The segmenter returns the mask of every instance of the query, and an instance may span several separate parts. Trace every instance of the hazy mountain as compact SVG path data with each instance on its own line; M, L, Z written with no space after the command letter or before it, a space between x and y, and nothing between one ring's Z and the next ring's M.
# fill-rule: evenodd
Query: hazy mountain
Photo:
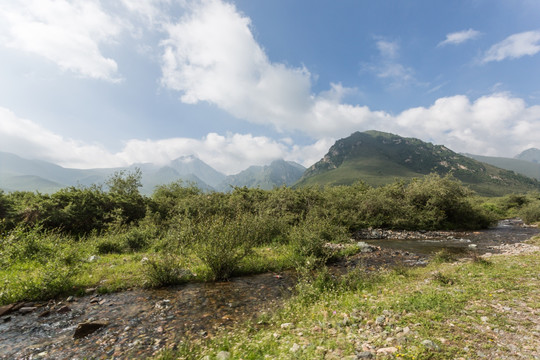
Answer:
M534 162L523 160L517 158L492 157L468 154L464 154L467 156L479 161L504 169L508 170L533 178L540 180L540 164Z
M177 171L181 175L194 175L201 180L207 184L213 187L217 186L219 184L224 180L226 176L220 172L214 169L196 157L194 156L184 156L176 159L171 162L168 166L172 168Z
M275 160L270 165L264 166L252 166L236 175L227 176L217 189L223 191L229 191L232 186L254 188L258 187L262 189L269 190L283 185L290 186L300 179L306 168L297 163L283 160Z
M540 149L532 148L526 150L515 156L516 159L518 159L536 163L540 163Z
M151 194L157 185L166 184L176 181L180 179L188 183L192 183L204 190L214 190L206 181L216 185L226 177L195 157L181 157L164 166L148 163L136 164L123 168L85 169L69 169L45 161L25 159L10 153L0 152L0 189L7 191L38 191L46 193L51 193L68 186L103 184L114 172L123 170L131 171L137 168L141 169L143 186L141 192L145 194Z
M361 180L373 186L377 186L393 182L396 178L407 179L423 176L430 173L436 173L443 175L450 173L474 190L483 195L500 195L512 192L520 192L540 189L540 184L537 180L486 164L465 156L458 154L443 146L424 142L414 138L404 138L397 135L375 131L357 132L346 138L338 140L321 160L306 170L303 176L295 186L328 184L332 185L351 184L356 181Z

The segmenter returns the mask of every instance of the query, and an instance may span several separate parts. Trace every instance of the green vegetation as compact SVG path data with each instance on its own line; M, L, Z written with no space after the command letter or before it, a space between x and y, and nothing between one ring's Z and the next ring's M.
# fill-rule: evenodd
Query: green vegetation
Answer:
M432 175L407 183L398 181L378 188L359 182L349 186L262 189L235 188L229 193L205 193L191 185L178 182L157 187L150 198L140 194L141 172L116 172L103 186L69 187L50 195L27 192L0 193L0 304L26 300L46 299L64 294L83 294L88 287L101 292L115 291L131 287L172 285L188 281L223 280L237 275L294 268L316 268L330 260L351 253L351 247L336 253L326 243L346 243L355 230L371 227L417 230L485 228L499 217L519 215L539 222L540 197L537 192L526 195L512 195L499 199L479 199L453 178Z

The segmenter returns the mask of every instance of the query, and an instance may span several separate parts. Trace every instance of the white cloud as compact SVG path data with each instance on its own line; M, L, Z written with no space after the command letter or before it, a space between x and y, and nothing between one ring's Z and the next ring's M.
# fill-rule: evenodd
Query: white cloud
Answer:
M461 31L458 32L450 33L446 35L446 39L438 44L438 46L442 46L450 44L453 45L457 45L469 40L475 39L479 37L481 33L480 32L473 29L470 29Z
M100 49L101 45L114 42L122 31L124 25L121 19L113 17L105 12L97 0L17 0L13 1L3 1L0 5L0 36L5 46L39 55L57 64L61 69L71 71L81 76L112 81L118 81L118 66L115 60L104 55Z
M40 159L49 161L70 167L87 168L99 166L118 166L126 164L109 152L102 146L85 144L72 139L67 139L58 134L46 129L30 120L17 117L13 112L7 109L0 107L0 151L11 152L23 157Z
M276 140L263 136L254 136L250 134L231 134L221 135L211 132L201 139L185 138L173 138L158 140L142 140L134 139L127 141L121 151L113 153L99 145L88 144L71 139L67 139L27 119L20 118L10 110L0 107L0 151L10 152L26 158L46 160L66 167L83 168L115 167L147 162L165 164L181 156L194 155L221 172L228 174L237 173L252 165L265 165L277 159L293 160L308 166L319 160L326 152L333 141L332 139L322 139L311 145L303 146L294 145L291 139Z
M380 40L376 42L376 45L383 58L392 59L397 57L399 48L398 44L396 42L392 42L384 40Z
M485 54L482 60L483 63L494 61L501 61L508 58L513 59L519 58L527 55L531 56L540 52L540 31L529 31L511 35L500 42L492 46Z

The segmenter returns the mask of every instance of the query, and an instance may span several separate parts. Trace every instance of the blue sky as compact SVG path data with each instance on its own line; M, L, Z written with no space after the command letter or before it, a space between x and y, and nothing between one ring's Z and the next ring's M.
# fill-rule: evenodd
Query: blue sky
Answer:
M405 1L165 0L70 1L66 0L12 0L0 3L0 150L57 163L63 166L84 168L121 166L139 162L163 163L183 155L195 155L227 175L283 157L309 166L321 158L335 141L356 131L375 129L445 145L457 152L510 157L530 147L540 147L540 2L535 0Z

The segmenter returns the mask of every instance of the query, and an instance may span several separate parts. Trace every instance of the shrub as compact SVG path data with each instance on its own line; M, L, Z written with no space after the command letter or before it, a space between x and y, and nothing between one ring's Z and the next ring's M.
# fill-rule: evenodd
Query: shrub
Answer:
M251 252L257 233L253 219L248 215L239 215L236 219L229 220L221 216L212 217L195 225L193 234L196 240L194 246L194 250L196 254L208 268L209 272L209 277L213 280L226 280L238 269L240 261Z
M346 228L342 226L332 224L331 220L327 217L315 215L313 211L307 216L306 220L302 222L298 225L292 228L289 234L290 243L295 254L299 257L301 262L311 258L324 263L327 261L331 254L329 248L325 245L330 242L342 242L348 239Z
M121 236L115 235L109 235L98 238L95 245L97 254L120 254L124 252L125 248Z
M190 272L181 268L178 258L173 255L166 254L155 259L151 259L146 262L144 266L144 273L146 280L146 284L151 287L161 287L181 284L187 281L192 275Z
M535 223L540 221L540 201L536 199L536 201L531 202L521 208L518 212L518 214L520 217L525 223L530 224Z

